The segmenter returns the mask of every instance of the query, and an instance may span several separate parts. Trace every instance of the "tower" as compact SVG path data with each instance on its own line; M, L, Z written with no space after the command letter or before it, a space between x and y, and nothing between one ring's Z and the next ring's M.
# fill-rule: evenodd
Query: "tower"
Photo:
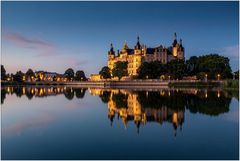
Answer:
M180 59L184 60L184 48L182 44L182 39L180 39L179 48L178 46L178 50L177 53L178 51L177 55L178 59Z
M140 39L138 35L137 40L137 42L134 48L134 54L141 54L142 45L141 47L140 43L140 40L138 39Z
M174 39L172 45L172 53L174 57L177 57L177 48L178 44L177 39L177 35L175 31L174 35Z
M112 42L110 45L110 49L108 53L108 58L114 58L115 57L115 53Z
M113 46L113 45L111 42L110 49L108 52L108 66L112 71L114 64L115 52Z

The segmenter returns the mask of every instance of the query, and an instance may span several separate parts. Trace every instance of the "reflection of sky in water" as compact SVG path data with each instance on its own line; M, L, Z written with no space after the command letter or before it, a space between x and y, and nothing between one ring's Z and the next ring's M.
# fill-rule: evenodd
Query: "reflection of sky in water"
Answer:
M115 116L112 126L108 116L108 105L103 103L99 96L92 96L87 89L84 98L80 99L74 98L70 101L62 94L40 98L35 96L29 101L25 95L20 98L13 95L7 95L1 108L2 112L2 157L6 159L106 159L234 159L238 158L238 102L234 97L231 101L229 111L215 116L199 113L193 113L186 109L184 113L184 122L182 128L177 128L175 137L174 128L172 122L165 121L161 124L155 121L148 121L145 125L141 125L138 133L134 121L128 121L126 129L120 117Z
M227 114L223 114L223 116L221 116L223 119L237 123L239 122L239 103L237 99L236 98L232 98L231 104L230 105L231 109Z

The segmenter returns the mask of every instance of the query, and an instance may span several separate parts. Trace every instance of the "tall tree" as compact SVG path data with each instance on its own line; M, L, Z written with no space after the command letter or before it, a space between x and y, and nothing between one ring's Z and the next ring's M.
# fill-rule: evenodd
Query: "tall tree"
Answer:
M197 74L198 73L197 68L198 70L198 57L197 56L193 56L191 57L190 58L190 59L186 61L186 71L188 75L192 76Z
M24 73L20 71L17 71L15 75L13 76L13 80L17 82L22 82L23 80Z
M5 80L6 78L6 71L3 65L1 65L1 80Z
M106 66L104 66L99 73L100 74L102 78L106 79L111 78L111 75L110 68Z
M68 68L65 72L64 74L68 80L70 80L74 79L74 70L72 68Z
M166 74L167 72L167 68L165 64L163 64L159 61L155 61L151 62L146 62L142 63L140 67L139 67L137 71L138 73L138 77L142 79L148 78L151 79L156 79L160 77L162 75Z
M126 61L119 61L117 62L116 62L112 71L112 75L115 77L118 77L119 81L123 76L127 76L128 74L127 68L128 62Z
M235 79L239 79L239 70L235 72L234 71L234 75Z
M232 77L231 68L229 63L229 59L227 57L221 56L217 54L207 54L209 55L200 56L198 59L198 72L203 72L207 74L208 74L208 79L217 79L217 75L219 74L221 78L230 78Z
M85 75L84 71L80 70L76 72L75 80L80 81L86 81L87 80Z
M144 79L149 76L152 71L151 72L152 69L150 63L146 62L143 62L140 66L137 71L138 75L138 78L143 79Z
M172 60L167 64L168 72L174 80L175 79L182 79L185 74L186 66L183 60Z
M26 73L27 80L30 80L28 79L33 80L32 78L35 77L35 74L32 69L28 69Z

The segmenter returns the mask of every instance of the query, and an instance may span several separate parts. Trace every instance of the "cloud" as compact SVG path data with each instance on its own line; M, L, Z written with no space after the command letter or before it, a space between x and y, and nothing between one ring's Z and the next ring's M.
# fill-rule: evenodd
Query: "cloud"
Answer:
M55 45L52 44L48 42L43 40L30 38L25 36L18 33L3 33L3 40L6 40L20 47L30 49L37 51L38 54L35 56L49 56L57 54Z
M236 45L232 46L224 47L220 53L221 54L222 54L229 57L235 58L239 58L239 45Z
M84 65L89 63L89 61L87 60L81 60L73 58L68 58L67 61L67 63L72 65L75 66L79 66Z
M27 120L27 119L17 122L2 129L2 131L3 135L16 134L20 134L27 129L36 128L44 127L45 126L49 125L50 122L54 121L54 117L47 114L43 115L43 114L31 119L31 121Z

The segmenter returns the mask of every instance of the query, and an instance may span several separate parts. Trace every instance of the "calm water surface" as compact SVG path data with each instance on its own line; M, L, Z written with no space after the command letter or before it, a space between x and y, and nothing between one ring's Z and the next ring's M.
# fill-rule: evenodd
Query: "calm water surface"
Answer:
M87 89L68 87L2 87L1 92L1 108L2 116L1 122L2 126L1 133L2 140L1 145L2 159L112 159L239 159L239 142L238 138L239 128L238 115L239 111L238 102L239 104L238 92L225 92L218 90L198 90L194 89L184 90L170 90L146 91L110 89L106 90L98 89Z

